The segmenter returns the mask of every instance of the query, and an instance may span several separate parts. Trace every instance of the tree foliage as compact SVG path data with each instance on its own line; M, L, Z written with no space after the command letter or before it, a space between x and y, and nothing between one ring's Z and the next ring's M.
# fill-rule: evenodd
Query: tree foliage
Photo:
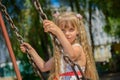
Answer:
M49 59L49 55L50 51L49 52L48 47L51 51L52 47L51 40L49 35L45 33L44 32L42 27L42 23L40 21L38 12L36 11L32 2L33 1L25 0L27 1L21 0L23 1L19 0L5 0L1 2L6 6L7 11L9 15L12 19L14 23L18 29L22 37L24 38L25 42L29 42L33 47L45 61ZM17 40L16 36L13 31L12 31L10 26L7 20L5 18L6 25L10 31L9 33L10 37L11 43L15 43L11 45L13 46L13 48L16 58L16 59L21 61L20 66L20 68L22 68L21 72L23 79L24 80L28 80L26 79L33 80L39 80L39 77L37 77L32 68L32 66L29 62L28 58L27 58L26 54L23 54L20 50L19 45L20 47L20 43ZM46 7L46 1L44 0L40 2L42 7L43 7L43 8L46 14L50 14L48 16L49 19L51 19L51 15L50 15L51 13L49 9L45 9L44 7Z
M119 15L120 11L120 10L117 9L120 9L120 4L119 6L120 0L91 0L93 3L94 4L98 6L103 12L105 15L106 20L107 24L104 28L104 29L109 35L114 36L118 38L120 38L120 26L119 28L120 24L119 22L120 20L120 13Z
M43 29L42 24L40 21L38 12L37 12L32 3L32 0L2 0L2 2L6 7L7 10L9 14L13 20L14 24L16 25L19 30L21 34L24 38L25 41L30 43L36 50L39 54L45 61L49 59L49 52L48 48L52 49L52 46L50 37L48 34L44 33ZM120 0L89 0L92 4L92 6L97 6L102 10L105 15L107 24L104 29L107 33L113 36L115 36L120 37L120 14L119 16L120 10L120 4L119 6ZM31 79L32 80L39 79L34 73L31 65L28 60L26 56L26 54L22 54L22 53L19 48L19 44L12 30L11 29L9 33L11 41L14 51L15 54L17 59L21 61L21 63L23 70L21 70L21 73L23 77L23 80ZM84 13L85 9L87 4L88 6L87 0L59 0L59 2L66 4L66 3L71 7L72 11L75 11L84 15ZM47 1L48 0L39 0L43 9L43 10L47 15L49 19L52 19L51 12L47 5L49 5ZM5 21L8 29L10 29L10 26L7 21ZM64 6L63 4L62 6ZM81 7L82 5L82 9Z

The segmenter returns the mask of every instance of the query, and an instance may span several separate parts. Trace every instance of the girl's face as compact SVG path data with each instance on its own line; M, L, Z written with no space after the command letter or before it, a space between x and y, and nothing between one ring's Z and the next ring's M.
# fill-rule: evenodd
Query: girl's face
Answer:
M68 23L67 25L63 27L64 26L60 27L63 32L65 35L65 36L70 43L73 44L75 41L78 33L77 28L72 26L72 25Z

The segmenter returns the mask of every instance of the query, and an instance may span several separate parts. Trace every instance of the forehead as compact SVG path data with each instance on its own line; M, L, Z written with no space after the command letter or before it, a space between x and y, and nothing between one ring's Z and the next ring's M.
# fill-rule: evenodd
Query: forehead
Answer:
M73 22L69 21L62 21L59 26L61 29L70 28L76 28L75 24Z

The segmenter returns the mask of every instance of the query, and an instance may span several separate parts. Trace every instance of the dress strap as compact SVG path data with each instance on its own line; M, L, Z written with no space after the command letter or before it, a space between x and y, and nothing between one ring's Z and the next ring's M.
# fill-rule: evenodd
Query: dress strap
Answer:
M78 43L76 43L71 46L80 46L80 47L82 46Z

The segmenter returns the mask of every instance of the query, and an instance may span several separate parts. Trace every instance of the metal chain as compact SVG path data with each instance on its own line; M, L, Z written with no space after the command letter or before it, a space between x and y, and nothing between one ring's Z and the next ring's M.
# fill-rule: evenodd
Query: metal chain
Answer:
M7 12L6 9L6 8L0 1L0 10L3 14L4 12L5 17L9 23L17 38L17 39L20 43L21 45L24 41L23 38L20 34L18 29L14 24L11 18ZM37 73L42 80L46 80L45 79L42 75L41 72L33 61L32 57L28 54L29 52L27 48L26 52L27 50L27 56L31 64L33 65L35 73Z
M41 22L42 21L45 19L47 19L47 17L45 13L44 13L38 0L32 0L33 3L36 9L40 15Z
M0 6L1 10L5 15L6 19L7 19L11 26L11 27L15 33L17 37L17 39L20 43L21 45L24 41L23 38L19 33L19 32L17 28L14 24L11 18L8 14L4 5L1 4L1 2L0 2ZM63 51L62 50L62 46L61 45L55 37L56 36L51 35L54 37L54 41L56 45L56 47L58 47L60 51L64 56L64 59L66 62L67 63L70 65L74 72L78 80L79 80L79 76L78 76L76 71L75 70L75 66L77 65L77 66L80 71L81 72L82 72L80 67L72 61L68 56L65 56ZM47 17L45 13L43 11L38 0L32 0L37 11L39 12L41 20L42 21L45 19L47 19ZM30 62L33 66L35 70L35 71L39 76L42 80L46 80L45 79L41 72L33 61L32 57L28 54L29 50L28 52L28 48L27 51L27 56ZM82 76L83 78L83 73ZM85 80L84 77L83 79Z
M75 64L69 57L65 55L63 49L61 45L57 39L54 35L51 35L54 41L55 45L55 47L57 47L63 55L63 57L66 63L68 63L71 67L76 76L77 79L80 80L79 75L78 77L77 73L75 69L75 66L78 67L79 71L80 71L82 76L82 80L86 80L85 79L84 75L79 65ZM47 19L47 17L45 13L44 13L38 0L32 0L34 5L40 16L42 21L45 19Z

